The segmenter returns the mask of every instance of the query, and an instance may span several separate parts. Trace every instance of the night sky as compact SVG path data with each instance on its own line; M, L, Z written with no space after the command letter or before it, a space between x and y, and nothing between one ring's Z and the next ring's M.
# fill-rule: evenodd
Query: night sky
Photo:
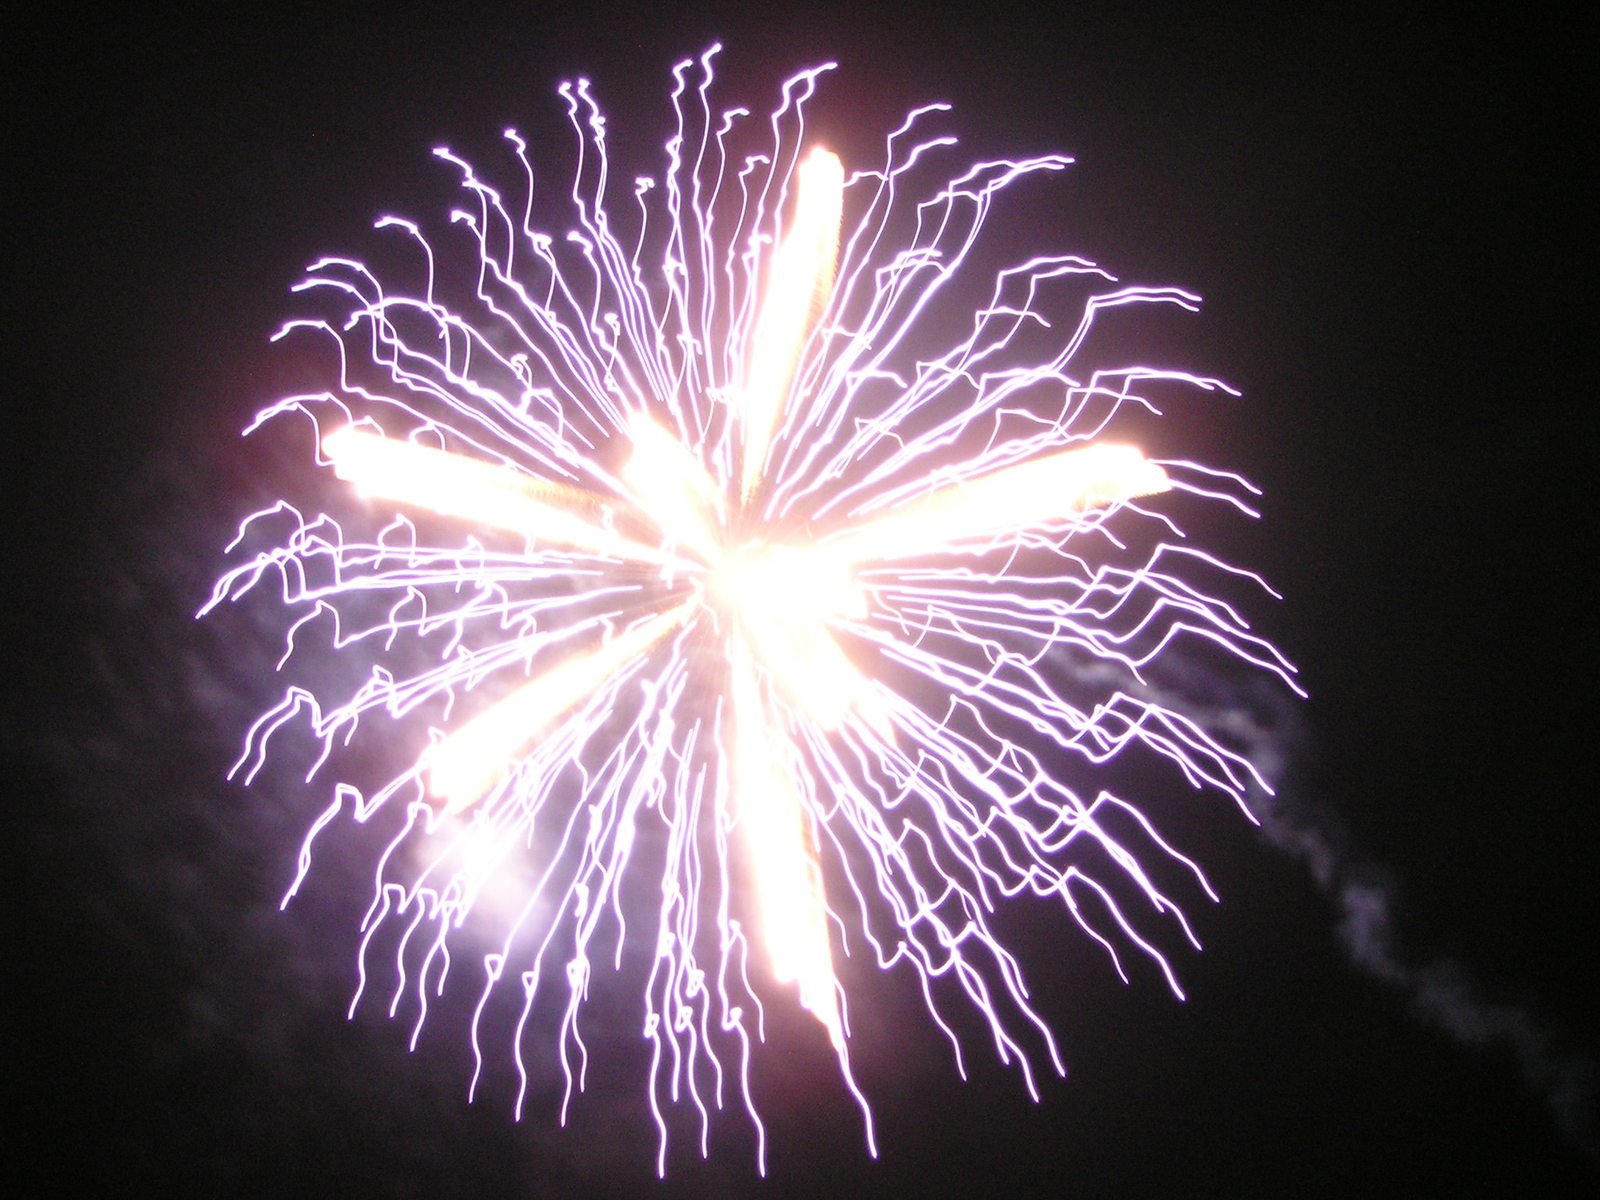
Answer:
M1594 500L1593 299L1580 247L1580 84L1593 70L1577 29L1457 11L1447 23L1306 16L1261 19L1145 5L1042 19L1006 0L946 18L838 4L797 13L762 3L692 17L529 5L425 6L380 19L277 6L227 25L54 16L8 47L20 81L5 194L10 240L5 456L7 677L1 734L9 796L4 1042L16 1094L0 1188L22 1196L51 1181L91 1194L528 1196L721 1195L1267 1196L1584 1194L1595 1185L1597 823L1592 760L1593 613L1578 577L1595 548ZM720 39L728 96L759 105L792 70L834 58L827 117L842 143L871 147L915 103L944 99L972 157L1064 151L1078 164L998 230L997 249L1085 253L1129 282L1178 284L1205 296L1204 312L1130 324L1178 364L1228 379L1242 397L1175 400L1171 428L1193 458L1242 471L1265 491L1261 523L1219 522L1213 545L1281 590L1251 613L1300 668L1309 701L1236 679L1210 700L1250 713L1262 766L1279 786L1256 829L1220 796L1151 799L1222 897L1188 905L1204 952L1168 944L1188 998L1179 1003L1147 968L1128 987L1058 909L1022 906L1003 922L1067 1058L1067 1079L1045 1072L1037 1105L971 1024L964 1084L907 977L864 978L856 1072L878 1120L879 1160L813 1026L781 1018L758 1071L771 1165L762 1183L741 1115L718 1123L708 1164L677 1124L666 1183L657 1183L631 997L594 984L595 1081L558 1130L559 1068L540 1045L526 1119L514 1125L505 1077L466 1104L471 1055L460 1021L436 1020L413 1055L378 1004L345 1021L370 866L357 855L319 861L305 903L277 911L303 830L325 801L282 771L247 791L222 778L251 717L272 700L281 613L266 603L195 623L238 518L312 475L299 443L237 437L251 415L326 364L267 338L297 307L288 290L313 258L368 249L378 214L439 219L455 182L428 152L441 143L512 180L498 135L509 124L567 149L555 85L580 74L593 80L626 175L657 171L671 65Z

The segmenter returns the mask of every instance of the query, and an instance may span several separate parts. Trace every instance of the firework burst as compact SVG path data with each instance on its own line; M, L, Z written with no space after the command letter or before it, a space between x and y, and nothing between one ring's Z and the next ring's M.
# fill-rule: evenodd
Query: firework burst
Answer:
M713 51L674 70L673 127L661 176L623 187L613 178L602 116L585 81L560 88L579 148L562 235L540 231L532 160L516 132L506 133L525 180L510 199L444 148L465 198L447 243L396 217L378 221L415 259L406 292L349 258L319 260L297 290L322 298L333 315L293 321L278 335L322 334L338 349L336 380L268 407L253 424L308 417L319 461L342 481L336 516L279 503L246 519L205 612L271 582L294 613L284 657L314 667L250 728L235 774L249 782L282 729L308 726L314 749L308 775L332 790L307 836L285 904L306 880L316 841L349 824L383 830L352 1012L386 952L390 1015L408 1014L415 1038L447 985L475 990L473 1090L484 1072L491 1006L510 994L520 1117L530 1074L523 1057L535 1012L554 1022L568 1103L585 1082L584 1004L600 968L621 972L625 947L646 961L639 1014L664 1172L669 1105L692 1108L706 1154L712 1112L737 1104L766 1143L749 1076L767 1005L797 1003L816 1018L873 1135L868 1103L851 1074L847 958L906 973L964 1069L950 1006L970 1002L1035 1096L1034 1062L1063 1070L1058 1049L991 922L999 904L1024 892L1056 901L1113 959L1131 946L1177 985L1163 953L1126 912L1130 896L1195 940L1149 857L1175 864L1209 895L1203 874L1132 804L1098 783L1109 760L1139 750L1240 804L1258 779L1249 763L1175 710L1138 698L1139 671L1177 640L1197 638L1294 686L1291 667L1219 593L1255 579L1187 544L1164 503L1180 493L1254 514L1244 479L1188 462L1150 459L1119 433L1168 384L1226 392L1220 381L1149 365L1086 366L1095 325L1120 306L1197 304L1180 289L1123 286L1086 258L1042 254L984 272L973 255L993 205L1015 184L1068 166L1058 155L948 167L955 139L931 132L945 106L917 108L886 139L879 165L853 169L807 139L806 110L826 66L793 76L766 117L713 103ZM356 733L377 723L404 769L372 777ZM341 688L316 669L331 651L364 671Z

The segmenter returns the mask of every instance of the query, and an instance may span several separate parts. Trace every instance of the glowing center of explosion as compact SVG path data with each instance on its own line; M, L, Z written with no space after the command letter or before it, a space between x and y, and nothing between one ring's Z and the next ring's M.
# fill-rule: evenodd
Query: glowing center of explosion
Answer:
M715 601L739 621L752 622L766 618L786 622L825 619L831 614L857 616L865 612L865 601L854 580L835 557L806 548L757 542L747 543L727 555L711 574L710 591Z
M866 599L847 567L834 555L814 548L751 543L732 553L711 572L708 593L719 613L726 618L732 640L743 639L788 698L825 729L837 728L850 703L848 659L820 648L832 639L829 622L866 616Z

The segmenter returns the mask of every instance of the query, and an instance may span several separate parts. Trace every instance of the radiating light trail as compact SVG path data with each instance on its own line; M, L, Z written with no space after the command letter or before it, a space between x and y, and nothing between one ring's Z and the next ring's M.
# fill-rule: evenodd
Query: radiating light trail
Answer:
M830 300L836 260L844 181L842 163L833 153L816 147L802 161L796 171L797 201L788 231L776 248L751 338L744 386L737 392L743 437L741 498L750 502L765 466L770 445L791 390L792 376L812 321Z
M479 525L520 534L532 541L567 546L600 554L659 561L665 557L657 547L628 541L592 518L605 503L598 495L525 476L508 469L347 425L322 438L322 448L339 478L349 482L363 496L386 499Z
M594 692L629 661L653 649L658 642L686 619L689 609L684 604L551 667L450 734L423 755L431 794L441 800L446 813L458 812L484 797L515 757L520 757L533 740L548 731L552 723Z
M309 725L315 749L308 776L332 780L332 797L308 833L285 904L307 880L314 846L335 827L379 830L374 899L363 922L358 1002L387 973L390 1014L412 1013L414 1041L447 985L475 987L473 1091L486 1070L485 1041L510 1024L520 1118L530 1085L524 1049L546 1029L566 1074L561 1119L586 1078L585 1006L599 966L638 986L662 1172L672 1109L687 1111L708 1154L713 1111L740 1104L766 1148L749 1069L768 1003L797 1003L819 1022L876 1149L869 1107L851 1069L850 978L869 964L911 974L964 1075L964 1051L945 1014L970 1002L1036 1097L1033 1062L1063 1060L992 920L999 904L1024 893L1060 904L1127 978L1121 948L1136 949L1178 990L1152 923L1195 941L1158 859L1211 895L1204 877L1139 808L1102 783L1105 764L1134 750L1242 806L1255 769L1181 712L1135 697L1129 685L1177 639L1203 644L1295 687L1291 664L1247 626L1234 597L1264 583L1187 543L1177 520L1209 502L1255 515L1244 479L1133 446L1174 386L1228 392L1223 383L1179 370L1105 360L1094 330L1124 306L1198 304L1179 289L1123 286L1086 258L1037 253L984 268L977 251L991 210L1010 186L1068 166L1056 155L949 167L954 139L929 130L945 107L921 107L888 135L876 166L849 168L806 133L822 66L787 80L767 120L713 103L713 50L676 68L665 170L621 199L587 82L561 87L580 153L561 236L534 225L533 172L522 139L508 132L526 183L513 203L447 150L465 198L449 248L398 217L377 224L416 253L417 290L396 292L360 262L322 259L299 290L328 301L330 314L289 323L332 339L338 367L326 389L285 397L252 424L300 414L341 484L340 517L279 504L247 518L205 612L272 579L295 612L282 668L301 672L249 731L235 773L252 780L285 725ZM387 722L399 773L374 772L357 732ZM320 649L373 665L342 685Z
M856 526L828 545L828 552L851 564L940 553L960 543L983 536L1008 536L1075 518L1089 510L1167 491L1171 484L1162 466L1148 461L1136 447L1095 443L1080 448L1049 454L939 489L867 523Z
M822 1023L836 1052L844 1053L844 1039L831 956L825 897L813 828L795 781L796 762L763 701L750 648L736 632L728 647L736 809L742 849L756 899L761 943L779 983L797 983L800 1003Z

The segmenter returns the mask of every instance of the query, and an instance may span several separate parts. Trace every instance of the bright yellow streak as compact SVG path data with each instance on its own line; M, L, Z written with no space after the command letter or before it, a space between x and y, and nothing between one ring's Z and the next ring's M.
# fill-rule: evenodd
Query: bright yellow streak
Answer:
M430 792L443 801L443 811L449 815L471 806L493 787L507 765L569 710L591 695L631 660L643 654L685 620L692 608L686 603L609 638L594 649L576 654L551 668L472 719L429 750L424 758Z
M1047 455L943 488L857 527L827 543L826 549L846 564L914 556L942 550L961 541L1036 528L1086 510L1170 490L1170 480L1163 468L1133 446L1098 443Z
M500 465L346 426L325 436L321 443L339 478L353 484L360 493L519 534L531 540L568 546L604 555L658 563L664 556L659 549L631 541L604 527L596 518L604 503L599 495L577 488L541 481Z
M775 727L761 695L750 649L737 632L729 640L730 698L735 793L739 798L738 827L756 896L761 943L778 982L798 984L800 1004L821 1022L836 1050L843 1050L844 1040L829 942L827 910L813 826L798 791L787 738Z
M749 502L763 473L770 445L783 416L784 404L807 331L831 294L838 249L844 175L840 159L826 149L813 148L797 169L797 194L792 223L776 248L750 342L745 385L740 399L743 435L741 498Z
M722 557L721 541L716 533L717 486L706 468L682 442L643 413L635 413L628 426L633 451L620 475L643 503L643 511L668 538L713 563Z

